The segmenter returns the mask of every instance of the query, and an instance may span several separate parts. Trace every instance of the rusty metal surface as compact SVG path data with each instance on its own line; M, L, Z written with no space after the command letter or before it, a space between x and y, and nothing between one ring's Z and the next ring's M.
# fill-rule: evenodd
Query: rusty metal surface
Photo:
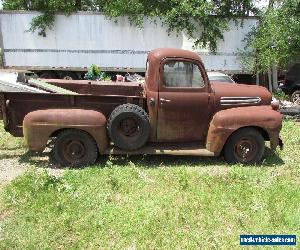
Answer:
M157 141L164 142L172 142L204 141L207 129L206 128L209 121L210 111L208 104L209 94L205 92L199 92L195 91L187 92L174 92L168 91L168 92L159 92L159 101L157 124ZM161 102L161 99L169 100L169 102Z
M272 149L275 149L278 144L279 133L281 128L282 117L280 113L272 109L271 106L253 106L249 107L241 107L229 109L217 112L210 123L206 144L207 149L211 151L216 153L221 151L224 145L231 134L238 129L244 127L254 127L262 130L266 132L270 140L272 145Z
M85 131L91 135L95 139L100 153L104 152L108 145L108 138L106 134L106 119L104 115L96 111L91 110L75 109L47 109L45 110L40 110L31 112L26 115L23 122L23 133L27 144L29 149L33 151L43 151L47 144L48 139L55 133L56 133L62 129L79 129Z
M159 143L159 144L152 143L145 146L140 149L132 151L121 150L121 149L114 147L109 147L105 152L105 154L122 155L130 154L133 155L145 154L154 155L166 154L169 155L179 155L200 156L215 156L217 155L212 152L208 151L206 148L201 145L197 144L163 144Z
M148 58L149 60L158 62L159 64L163 59L168 58L185 58L202 62L199 55L195 53L188 50L185 50L173 48L159 48L153 50L149 53Z
M118 96L103 96L81 95L72 95L50 94L13 93L3 93L4 99L6 103L4 106L4 123L5 129L15 136L22 136L22 125L25 115L33 111L47 109L72 109L76 108L93 110L101 112L106 118L108 118L113 109L118 106L130 102L139 105L144 102L142 97Z
M144 97L144 89L141 83L135 82L122 82L100 81L78 80L72 80L50 79L42 79L46 82L54 85L80 94L101 95L112 95L131 96L135 96Z
M216 111L227 109L240 106L247 106L270 105L272 97L271 93L265 88L260 86L253 85L235 84L211 83L212 89L214 93L215 97ZM230 104L231 101L231 106Z

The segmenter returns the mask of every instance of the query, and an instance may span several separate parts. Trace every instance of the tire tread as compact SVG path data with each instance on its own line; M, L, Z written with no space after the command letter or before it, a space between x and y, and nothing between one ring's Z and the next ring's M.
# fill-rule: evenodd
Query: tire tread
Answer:
M139 106L134 104L126 103L115 108L112 112L108 120L107 124L107 128L109 136L114 143L115 143L115 145L123 149L130 150L134 150L139 148L143 146L146 142L149 136L150 132L150 124L148 115L144 109ZM144 125L146 125L145 129L146 133L146 135L142 138L141 139L140 143L136 143L136 145L130 145L126 143L119 140L118 136L116 136L116 132L113 129L114 120L120 115L124 113L133 114L134 114L142 120Z

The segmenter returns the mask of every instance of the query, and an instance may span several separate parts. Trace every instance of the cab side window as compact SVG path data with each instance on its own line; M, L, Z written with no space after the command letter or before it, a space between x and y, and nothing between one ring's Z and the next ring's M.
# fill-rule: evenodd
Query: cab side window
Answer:
M176 61L169 60L164 64L163 73L165 86L167 87L188 88L199 88L204 86L204 82L200 71L198 66L195 64L191 62L181 61Z

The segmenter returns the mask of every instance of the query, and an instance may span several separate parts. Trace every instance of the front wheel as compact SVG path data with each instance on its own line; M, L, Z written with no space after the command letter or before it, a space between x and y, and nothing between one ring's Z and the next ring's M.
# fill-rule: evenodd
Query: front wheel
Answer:
M54 163L58 164L62 166L69 166L76 167L89 165L94 164L98 156L98 148L96 143L92 137L87 133L83 131L74 129L65 130L58 134L51 153L51 157Z
M250 128L245 128L237 131L232 134L229 138L225 145L224 151L224 155L225 159L228 163L236 163L255 164L261 161L264 154L265 146L264 139L261 134L256 129Z

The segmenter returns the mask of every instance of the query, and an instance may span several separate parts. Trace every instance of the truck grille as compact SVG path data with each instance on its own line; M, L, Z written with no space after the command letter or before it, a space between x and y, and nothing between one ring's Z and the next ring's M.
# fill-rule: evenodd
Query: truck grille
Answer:
M255 104L259 104L261 102L261 98L259 97L221 97L220 102L220 104L224 106L231 105L244 105Z

